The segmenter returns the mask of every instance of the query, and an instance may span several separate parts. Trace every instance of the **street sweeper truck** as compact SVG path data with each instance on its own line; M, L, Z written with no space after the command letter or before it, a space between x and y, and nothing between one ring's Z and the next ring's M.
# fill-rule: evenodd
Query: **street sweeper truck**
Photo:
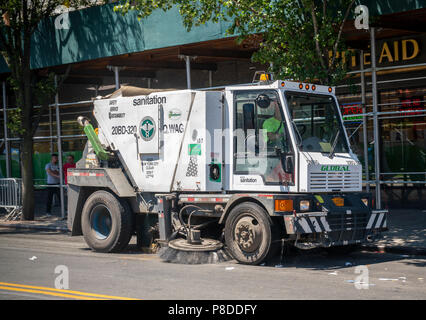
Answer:
M137 234L138 243L156 243L167 252L186 253L193 256L200 253L215 261L221 254L229 256L244 264L259 264L269 256L276 245L283 243L302 249L320 247L331 248L349 248L367 241L374 241L387 227L387 211L375 209L371 195L362 191L362 165L351 149L333 87L279 80L204 90L159 90L130 87L123 87L109 96L95 99L92 118L79 117L78 122L83 126L88 139L83 155L76 168L68 170L68 226L72 235L83 235L89 247L98 252L118 252L127 246L132 235ZM98 127L95 131L91 123Z

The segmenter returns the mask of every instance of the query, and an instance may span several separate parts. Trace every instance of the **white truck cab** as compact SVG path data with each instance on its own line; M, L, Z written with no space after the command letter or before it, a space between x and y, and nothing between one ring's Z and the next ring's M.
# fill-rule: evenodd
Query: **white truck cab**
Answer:
M267 192L341 192L362 190L362 166L357 157L351 150L338 105L334 92L334 88L330 87L279 80L267 85L232 87L226 87L225 92L229 118L227 123L238 139L226 139L227 160L233 173L228 190L250 191L262 189ZM277 132L264 132L275 128ZM268 138L268 134L274 137Z

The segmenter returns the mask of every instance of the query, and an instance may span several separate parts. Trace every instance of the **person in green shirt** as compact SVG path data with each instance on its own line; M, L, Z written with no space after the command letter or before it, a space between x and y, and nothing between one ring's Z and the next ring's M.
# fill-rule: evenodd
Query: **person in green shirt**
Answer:
M276 147L280 148L285 153L287 149L286 147L284 129L284 124L282 120L280 108L276 101L272 101L270 106L274 107L274 115L271 117L265 120L262 126L264 140L268 151L273 151ZM267 156L267 165L265 174L265 178L266 182L281 183L285 181L291 181L291 175L285 173L283 169L281 164L281 160L277 157L273 156Z
M272 101L271 104L275 109L274 112L274 116L264 121L262 126L263 130L264 141L267 145L268 149L276 147L283 148L282 138L284 137L284 125L281 119L281 114L279 106L276 101Z

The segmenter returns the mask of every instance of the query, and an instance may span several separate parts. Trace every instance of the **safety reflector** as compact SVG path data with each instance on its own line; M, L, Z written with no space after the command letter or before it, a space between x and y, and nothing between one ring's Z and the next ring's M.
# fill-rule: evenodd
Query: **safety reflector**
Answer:
M277 199L276 201L275 199L275 211L293 211L293 200L281 200Z
M340 207L344 206L344 199L340 197L334 197L336 198L332 198L332 202L333 201L335 205Z
M324 203L324 202L323 198L319 195L315 195L315 197L320 203Z

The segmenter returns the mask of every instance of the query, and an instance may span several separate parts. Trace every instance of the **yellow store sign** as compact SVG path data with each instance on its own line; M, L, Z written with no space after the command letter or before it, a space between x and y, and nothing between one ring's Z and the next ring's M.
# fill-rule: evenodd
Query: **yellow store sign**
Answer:
M409 38L409 39L379 41L377 45L377 52L381 54L377 57L378 64L388 64L409 62L409 61L420 57L421 53L421 46L420 39ZM336 57L341 59L342 63L346 63L349 58L350 69L359 66L359 57L353 53L356 50L350 49L349 52L338 52ZM371 53L367 51L368 52L364 52L364 65L367 66L371 64ZM329 54L330 59L332 54L330 50Z

